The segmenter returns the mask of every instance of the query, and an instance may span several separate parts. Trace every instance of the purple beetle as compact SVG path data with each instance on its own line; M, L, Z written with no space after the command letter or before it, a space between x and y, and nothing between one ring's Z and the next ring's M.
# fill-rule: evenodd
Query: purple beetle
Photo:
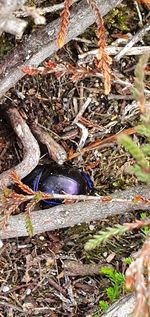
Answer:
M90 178L87 174L82 171L78 170L78 169L67 166L60 166L56 164L52 163L53 164L46 164L37 166L29 175L22 180L26 184L35 191L39 190L43 192L55 194L67 193L73 195L86 194L90 191L93 191L93 184ZM59 200L44 200L44 203L50 205L57 205L63 203Z

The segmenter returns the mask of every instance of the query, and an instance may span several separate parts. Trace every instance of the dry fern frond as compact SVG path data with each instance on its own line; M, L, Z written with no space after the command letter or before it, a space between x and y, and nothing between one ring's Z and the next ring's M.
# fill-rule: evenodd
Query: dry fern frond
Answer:
M55 78L61 78L62 76L67 74L71 75L71 80L75 82L76 81L84 78L90 76L94 76L101 75L100 71L96 69L92 69L91 67L87 66L76 66L69 64L58 64L48 61L49 62L45 62L43 67L37 67L39 68L24 66L22 69L23 72L30 76L33 76L39 74L44 75L49 74L53 74L57 77Z
M137 2L145 4L145 5L150 11L150 0L137 0Z
M97 36L98 34L98 44L99 50L97 58L96 63L97 68L100 69L104 77L104 90L106 95L108 95L110 91L111 87L111 70L110 66L112 62L112 60L107 53L105 49L107 49L106 48L105 29L103 20L99 10L95 2L95 0L87 0L92 9L95 13L96 17L96 21L98 29Z
M26 202L33 198L33 194L34 196L36 193L26 185L21 182L14 169L11 174L11 177L15 184L23 191L27 194L28 194L28 196L23 194L16 193L16 192L10 189L6 188L3 192L1 199L0 214L3 214L3 217L1 221L1 226L3 229L7 225L10 215L14 213L18 208L21 204ZM35 199L34 204L35 206L36 201Z
M23 183L22 182L19 178L15 171L15 170L11 172L11 177L15 184L24 192L30 195L31 193L31 195L35 193L32 189Z
M8 220L11 214L13 214L20 205L28 200L27 198L28 197L21 194L19 194L13 191L10 191L7 195L5 191L4 191L2 199L2 206L0 208L0 214L3 214L4 216L1 221L1 225L2 229L3 227L4 229L8 222Z
M57 36L57 45L60 49L62 47L64 43L64 39L68 29L69 21L70 11L70 7L72 4L72 0L65 0L64 3L64 8L62 12L61 13L61 17L60 30Z

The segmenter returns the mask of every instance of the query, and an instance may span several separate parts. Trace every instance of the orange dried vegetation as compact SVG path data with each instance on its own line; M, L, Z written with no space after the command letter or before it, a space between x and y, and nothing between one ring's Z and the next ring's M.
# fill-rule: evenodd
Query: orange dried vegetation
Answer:
M123 131L108 137L102 140L99 139L89 144L85 147L80 150L80 152L78 152L72 153L72 150L69 154L68 152L68 156L67 160L72 160L74 158L79 156L80 155L90 151L94 149L102 147L107 144L116 142L117 141L117 137L122 134L131 135L135 133L135 129L133 128L129 128Z
M139 316L149 317L149 306L150 296L149 287L150 281L150 255L149 257L150 251L150 235L148 234L147 238L144 243L142 247L137 253L135 259L130 265L126 272L126 287L129 288L134 287L136 295L136 305L133 314L134 317L141 317ZM150 224L150 220L148 218L147 222L148 226ZM136 223L138 224L140 228L140 224ZM132 226L132 224L129 225ZM146 272L147 274L144 273Z
M69 9L72 4L72 0L65 0L64 3L64 8L62 12L61 13L61 17L60 30L57 37L57 45L60 49L62 47L64 43L64 39L67 32L69 23L70 9Z
M104 79L104 90L106 95L108 95L110 91L111 87L111 70L110 66L112 62L112 60L109 56L106 51L106 47L105 30L103 19L100 13L99 9L96 4L95 0L87 0L87 1L90 5L92 9L95 13L97 26L98 28L97 37L98 35L98 45L99 51L97 56L96 65L98 69L100 69L103 75Z
M145 5L150 11L150 0L137 0L137 2L145 4Z
M104 79L104 90L106 95L108 95L110 91L111 87L111 70L110 65L112 62L112 60L107 53L105 49L106 49L105 29L104 25L103 20L98 7L96 4L95 0L87 0L87 2L91 7L94 12L96 17L96 21L98 29L98 42L99 52L97 58L95 62L97 68L102 72ZM72 0L65 0L64 3L64 8L61 14L62 19L61 20L60 26L60 30L57 37L57 45L60 49L62 47L64 43L64 39L67 32L69 22L70 8L71 4L72 6Z

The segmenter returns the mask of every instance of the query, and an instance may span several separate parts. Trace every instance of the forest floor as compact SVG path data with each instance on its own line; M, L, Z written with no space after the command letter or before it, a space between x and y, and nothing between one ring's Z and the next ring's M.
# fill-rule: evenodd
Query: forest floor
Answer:
M107 297L106 290L111 284L110 280L98 272L98 266L109 265L124 275L128 263L126 259L139 249L144 239L143 231L137 231L112 240L98 249L87 253L84 248L85 243L92 235L100 230L118 223L130 222L142 216L140 211L133 214L80 225L74 227L29 237L5 240L0 251L1 258L0 265L0 316L49 316L53 317L62 316L101 316L102 310L99 304L100 300L106 300L110 306L111 302ZM29 125L35 120L57 141L64 147L67 152L77 151L82 134L82 128L71 124L89 96L92 100L79 122L89 131L86 143L90 143L97 139L102 139L115 134L127 128L134 127L140 119L139 110L131 92L127 87L112 83L112 88L110 96L104 96L103 85L100 78L90 77L74 82L66 75L60 78L54 75L38 76L32 77L27 76L16 85L1 102L7 106L13 103L18 109ZM109 194L121 189L126 189L139 183L135 177L128 174L128 166L134 162L129 154L119 145L113 143L101 148L90 151L71 160L69 164L83 169L89 173L98 194ZM130 34L134 35L139 30L139 18L133 1L128 3L123 2L120 8L116 8L105 17L106 36L108 45L113 45L120 39L127 40ZM0 173L17 164L22 159L22 147L6 119L4 112L0 110L0 141L1 145L0 160ZM57 63L66 62L73 65L77 65L79 55L97 47L96 26L94 25L87 30L83 35L63 47L51 60ZM112 68L122 75L122 80L129 80L133 83L135 67L138 61L138 56L126 56L118 63L113 61ZM41 146L41 164L50 162L45 146ZM16 44L11 36L3 34L3 43L12 41L12 46ZM146 35L138 45L148 45L148 39ZM145 8L140 7L144 22L147 12ZM139 143L143 141L134 136L135 141ZM122 286L121 295L126 292ZM4 48L2 55L8 50Z

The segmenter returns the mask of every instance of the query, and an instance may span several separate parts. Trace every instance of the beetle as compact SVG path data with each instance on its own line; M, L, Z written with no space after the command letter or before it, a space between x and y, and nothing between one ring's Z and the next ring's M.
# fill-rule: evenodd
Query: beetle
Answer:
M93 191L93 184L88 174L84 173L83 171L73 167L67 166L61 166L55 163L49 164L39 165L26 177L22 181L31 188L35 191L40 191L52 194L60 194L64 193L72 195L78 195L82 194L85 195L92 191ZM44 200L44 204L54 206L62 203L62 200L57 200L51 199L53 200Z

